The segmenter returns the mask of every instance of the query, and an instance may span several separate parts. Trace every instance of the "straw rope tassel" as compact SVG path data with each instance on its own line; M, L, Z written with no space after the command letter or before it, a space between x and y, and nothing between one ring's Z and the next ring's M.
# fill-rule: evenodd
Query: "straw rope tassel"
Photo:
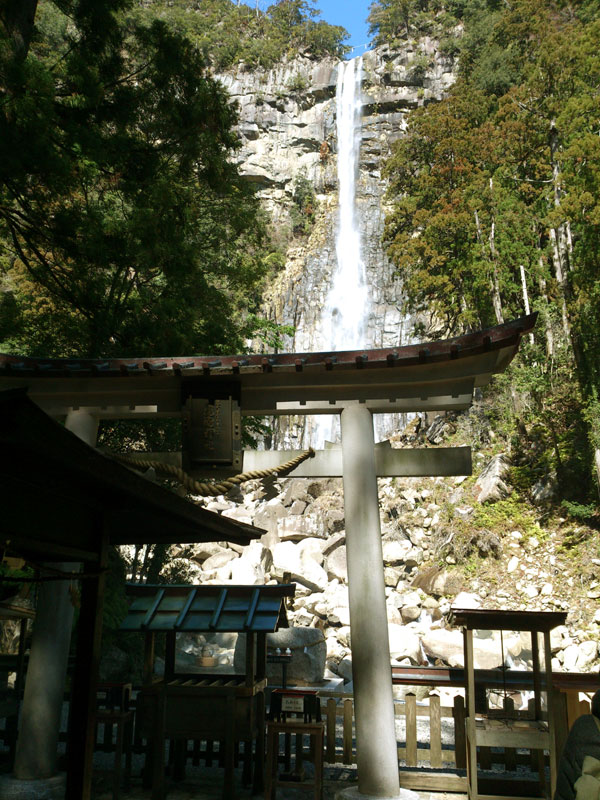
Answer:
M143 471L152 468L157 472L177 480L192 494L207 496L217 496L225 494L234 487L248 480L279 476L292 470L304 461L315 456L314 448L309 448L308 450L285 463L272 469L254 470L233 476L219 483L203 482L198 481L178 467L158 461L141 460L131 455L121 455L111 454L114 459L137 470Z

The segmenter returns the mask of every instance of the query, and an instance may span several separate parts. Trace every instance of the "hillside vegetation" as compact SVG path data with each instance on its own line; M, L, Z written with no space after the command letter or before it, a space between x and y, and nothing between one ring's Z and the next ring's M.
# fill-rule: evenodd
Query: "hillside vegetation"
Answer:
M433 325L421 329L422 336L442 336L499 323L531 310L540 313L534 337L523 343L521 359L496 384L497 400L491 411L497 432L509 441L524 493L541 477L555 475L565 510L578 518L598 521L598 493L600 485L600 203L599 8L590 2L549 3L544 0L517 0L509 4L481 0L443 4L380 0L372 4L370 18L376 41L394 46L428 32L444 37L453 32L454 51L459 55L459 77L446 99L411 113L406 135L396 143L385 166L391 207L386 226L387 249L406 288L408 309L428 313Z
M342 44L348 35L344 28L332 25L319 18L320 12L315 8L316 0L279 0L270 4L266 11L230 0L145 0L135 14L144 19L158 18L165 21L170 27L185 35L202 53L208 63L220 70L242 62L249 67L270 67L284 58L296 55L301 52L318 59L328 55L342 57L348 48Z

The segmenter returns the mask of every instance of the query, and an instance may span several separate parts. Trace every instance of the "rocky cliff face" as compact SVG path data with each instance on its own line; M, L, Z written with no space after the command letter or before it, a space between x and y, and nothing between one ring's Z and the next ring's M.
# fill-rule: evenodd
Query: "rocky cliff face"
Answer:
M239 107L242 146L237 156L242 174L257 184L259 194L286 245L286 265L267 289L264 300L264 316L277 323L293 326L296 332L283 343L286 351L300 352L330 349L322 334L322 313L337 263L335 241L338 218L336 95L338 62L332 59L316 62L305 57L301 57L269 71L247 70L242 64L236 71L219 77ZM408 343L412 322L402 311L402 284L396 279L382 242L386 184L380 170L394 140L403 134L409 112L420 105L440 98L454 80L453 62L439 54L435 40L425 39L394 52L383 46L363 55L362 103L363 114L356 194L356 204L369 290L369 304L365 348L391 347ZM290 218L295 183L300 176L307 179L315 190L317 205L315 223L309 238L290 239ZM307 445L310 441L311 419L278 420L274 434L275 444ZM377 433L381 439L399 425L396 418L377 420Z
M306 176L316 191L318 206L315 226L307 241L293 242L288 250L286 267L269 288L265 300L265 313L275 322L294 325L297 331L285 347L298 352L319 349L319 317L336 263L335 238L337 220L336 101L337 62L331 59L319 62L301 57L270 71L249 71L240 66L236 72L219 77L239 106L242 144L238 157L242 173L258 184L258 191L273 220L281 228L288 226L295 178ZM407 44L405 50L393 52L383 46L363 55L363 120L356 199L370 294L370 308L366 347L390 346L405 343L409 334L402 310L402 289L384 252L382 241L385 185L380 169L393 141L404 131L408 112L420 105L440 98L453 81L453 63L440 55L434 40L424 39L415 45Z

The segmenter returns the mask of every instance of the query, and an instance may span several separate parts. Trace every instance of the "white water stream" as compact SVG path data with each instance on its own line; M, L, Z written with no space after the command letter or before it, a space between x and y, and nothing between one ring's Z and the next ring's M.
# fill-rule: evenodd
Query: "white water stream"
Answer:
M369 307L369 296L365 266L362 257L361 238L356 207L356 185L360 149L362 106L361 102L362 56L339 64L336 93L337 169L339 193L339 205L336 240L336 253L337 263L321 316L321 334L318 349L324 351L351 350L366 347L366 331ZM339 420L336 416L319 416L313 427L312 443L314 447L322 448L325 440L336 441L339 433Z
M362 57L349 61L340 63L337 83L336 104L338 153L337 158L337 169L339 192L339 205L336 244L337 265L323 311L323 349L344 350L364 347L369 299L365 266L362 259L361 240L356 209L356 184L360 148L362 108L360 99L362 75Z

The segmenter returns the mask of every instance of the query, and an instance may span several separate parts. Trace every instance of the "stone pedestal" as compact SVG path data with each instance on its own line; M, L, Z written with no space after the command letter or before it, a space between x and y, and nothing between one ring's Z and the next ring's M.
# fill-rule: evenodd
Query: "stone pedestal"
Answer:
M6 775L0 776L0 797L3 800L62 800L65 794L66 778L65 774L58 774L46 779L32 780L20 780L10 775Z

